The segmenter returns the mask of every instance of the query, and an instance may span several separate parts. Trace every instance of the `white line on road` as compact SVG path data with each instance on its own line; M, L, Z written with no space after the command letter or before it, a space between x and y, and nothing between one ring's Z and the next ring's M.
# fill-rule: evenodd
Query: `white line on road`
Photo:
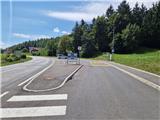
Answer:
M1 70L2 74L6 72L8 72L16 69L18 68L12 68L14 69L11 69L7 70L9 69L5 70Z
M1 108L0 111L0 118L8 118L23 117L35 117L46 116L50 116L65 115L66 113L66 106L47 106L43 107L35 107L19 108Z
M5 92L0 95L0 99L1 98L10 92L8 91Z
M148 74L152 75L156 77L160 78L160 76L156 74L146 71L139 69L129 66L122 64L124 65L117 63L113 62L113 64L115 64L120 65L120 66L129 68L135 70Z
M111 66L127 74L140 81L143 83L144 83L149 86L154 88L159 91L160 91L160 86L154 83L149 81L149 80L142 78L127 71L116 66L112 65Z
M56 94L52 95L32 95L18 96L14 96L8 100L10 102L13 101L11 102L16 101L36 101L51 100L66 100L67 98L67 94Z
M23 85L29 81L37 77L48 69L52 66L53 66L53 65L55 62L55 61L51 63L53 64L51 64L47 67L45 68L41 71L29 78L23 82L19 84L18 85L18 86L22 86Z

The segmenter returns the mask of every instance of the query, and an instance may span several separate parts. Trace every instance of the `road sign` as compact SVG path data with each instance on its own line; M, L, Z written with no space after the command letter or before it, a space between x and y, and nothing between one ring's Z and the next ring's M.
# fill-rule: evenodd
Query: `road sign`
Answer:
M76 62L77 65L79 63L77 53L68 53L67 61L67 65L69 62Z
M112 53L116 52L114 51L116 50L112 49Z
M78 47L79 52L82 48L81 46L78 46Z

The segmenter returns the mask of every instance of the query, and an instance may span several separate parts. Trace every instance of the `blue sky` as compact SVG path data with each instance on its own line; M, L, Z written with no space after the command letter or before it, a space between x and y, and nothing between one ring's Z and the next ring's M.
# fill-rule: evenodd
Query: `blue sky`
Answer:
M84 19L85 21L90 22L93 18L98 16L104 14L109 5L112 4L117 9L117 5L123 0L93 0L58 0L46 0L48 1L42 0L37 1L35 0L2 0L1 4L0 2L1 8L1 35L0 46L4 48L19 43L29 40L33 40L39 38L43 38L60 36L62 35L71 33L76 21L81 21L79 20ZM148 8L151 7L152 3L159 0L139 0L140 3L144 3ZM130 4L132 8L136 2L136 0L127 0Z

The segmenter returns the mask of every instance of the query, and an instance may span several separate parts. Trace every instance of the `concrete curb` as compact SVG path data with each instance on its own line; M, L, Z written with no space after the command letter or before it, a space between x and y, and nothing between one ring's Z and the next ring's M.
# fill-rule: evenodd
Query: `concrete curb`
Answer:
M53 88L42 90L37 90L29 89L26 87L32 83L32 82L37 76L30 81L29 82L29 83L24 86L23 89L24 91L31 92L45 92L59 89L59 88L63 87L66 82L73 77L73 75L84 65L80 65L77 69L73 71L70 75L66 77L62 83L58 86Z

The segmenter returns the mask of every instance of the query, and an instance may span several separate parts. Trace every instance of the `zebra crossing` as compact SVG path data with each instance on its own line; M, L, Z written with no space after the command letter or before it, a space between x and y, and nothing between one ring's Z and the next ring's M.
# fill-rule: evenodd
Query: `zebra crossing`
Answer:
M54 106L51 105L47 106L26 107L6 108L0 108L0 118L8 118L29 117L34 117L51 116L58 116L65 115L66 113L67 106L66 105ZM44 101L42 102L49 101L54 101L67 100L68 96L67 94L52 94L50 95L24 95L12 96L9 100L8 98L7 103L22 102L39 102Z

